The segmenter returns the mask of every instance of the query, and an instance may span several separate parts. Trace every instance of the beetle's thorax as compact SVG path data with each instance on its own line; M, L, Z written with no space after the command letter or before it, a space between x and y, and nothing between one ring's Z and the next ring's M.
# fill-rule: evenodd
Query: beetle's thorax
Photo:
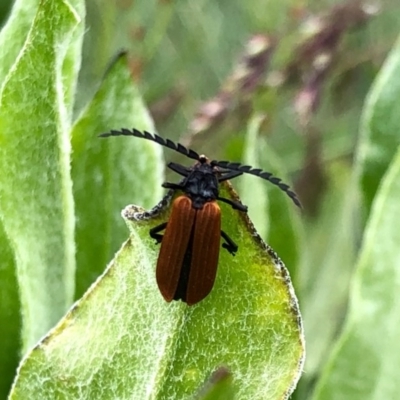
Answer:
M216 168L209 164L207 159L203 156L200 156L199 162L194 165L190 174L186 177L182 183L184 187L183 191L192 201L194 208L199 209L203 208L203 207L206 202L215 201L218 196L218 180Z

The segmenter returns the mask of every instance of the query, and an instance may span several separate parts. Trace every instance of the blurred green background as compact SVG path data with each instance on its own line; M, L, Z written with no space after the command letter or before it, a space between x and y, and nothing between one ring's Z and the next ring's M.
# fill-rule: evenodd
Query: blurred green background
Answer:
M375 285L381 278L370 279L365 294L364 275L375 267L371 253L377 251L393 269L381 272L386 276L394 273L399 244L390 234L390 224L397 224L397 214L385 225L376 215L374 222L368 222L374 207L389 208L385 201L395 200L397 193L392 187L398 182L393 163L384 188L379 185L397 150L400 121L398 59L399 50L395 48L382 73L382 66L400 33L400 4L395 0L385 2L321 0L227 0L190 2L161 0L88 0L82 67L79 77L74 113L77 118L93 97L113 56L121 49L128 49L131 73L143 96L161 136L179 140L214 159L245 160L264 169L270 169L294 187L304 205L301 212L294 209L283 215L279 204L271 197L265 217L253 214L251 187L244 181L236 185L243 201L250 206L249 215L264 238L280 256L290 271L304 320L307 354L305 372L292 399L397 399L394 389L388 389L400 360L400 346L396 343L394 333L399 330L395 294L400 286L397 276L385 287ZM390 312L382 311L384 334L393 339L384 349L373 347L384 339L381 332L362 341L364 351L355 351L357 339L373 327L361 324L374 314L361 301L371 295L371 303L377 294L390 297ZM252 121L257 118L261 121L257 131L253 152L247 152ZM0 5L0 20L5 23L12 2L3 1ZM349 377L362 364L368 364L359 376ZM280 233L289 223L293 237ZM383 189L385 197L375 199L376 191ZM383 76L370 91L379 72ZM389 247L376 247L379 240ZM366 234L370 240L366 249ZM373 360L366 356L370 350Z

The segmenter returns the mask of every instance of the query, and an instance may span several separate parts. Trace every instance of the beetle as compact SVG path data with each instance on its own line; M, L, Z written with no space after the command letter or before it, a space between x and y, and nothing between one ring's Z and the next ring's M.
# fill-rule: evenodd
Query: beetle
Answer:
M235 209L242 212L247 212L247 207L240 202L220 197L218 187L221 182L235 178L245 173L257 176L270 182L277 186L290 197L297 206L301 207L300 202L294 192L278 178L273 177L271 173L236 163L214 160L210 161L207 157L170 140L145 131L121 129L98 135L103 138L113 136L130 136L150 140L197 161L191 168L172 162L166 164L170 169L184 178L178 183L164 182L162 187L182 192L172 203L172 209L169 220L149 230L150 235L157 243L161 244L156 269L156 279L160 292L166 301L181 300L192 306L204 299L212 290L216 276L218 266L220 235L224 241L222 247L234 256L239 247L221 228L221 212L217 200L227 203ZM159 232L165 230L164 235Z

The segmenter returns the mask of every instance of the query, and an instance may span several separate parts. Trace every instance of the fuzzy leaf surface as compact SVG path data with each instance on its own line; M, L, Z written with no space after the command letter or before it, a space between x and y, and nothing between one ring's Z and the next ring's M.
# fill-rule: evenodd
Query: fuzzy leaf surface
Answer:
M71 304L74 287L75 264L74 255L74 217L71 179L70 174L69 110L71 106L66 100L72 97L72 83L76 74L79 57L72 61L71 40L75 38L73 46L79 46L74 31L81 28L82 21L78 12L66 0L41 1L27 39L17 61L6 76L0 96L0 168L2 172L0 180L0 214L15 255L18 281L20 289L23 323L22 339L24 350L32 345L59 320Z
M304 346L299 311L287 271L273 252L256 236L248 217L221 203L223 229L231 235L240 247L235 258L222 249L216 282L210 295L192 308L181 302L166 303L157 289L154 271L158 250L149 235L149 229L168 219L169 208L163 210L157 217L139 222L127 221L132 235L123 246L102 276L48 336L29 354L21 366L11 399L19 399L35 396L42 399L125 398L151 399L188 398L194 395L213 372L224 365L232 372L234 388L239 399L286 399L291 393L300 373L304 354ZM237 199L224 184L222 196ZM139 209L132 205L123 214L132 216Z

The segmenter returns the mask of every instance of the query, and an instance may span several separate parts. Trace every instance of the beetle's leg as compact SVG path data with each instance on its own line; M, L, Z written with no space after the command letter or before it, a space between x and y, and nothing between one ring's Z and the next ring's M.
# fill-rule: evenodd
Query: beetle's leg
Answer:
M237 244L223 231L221 229L221 236L225 241L226 242L222 244L222 247L229 251L232 255L235 255L236 251L237 253L238 248Z
M151 238L155 239L157 244L161 243L163 236L164 235L159 234L159 232L165 229L167 225L167 222L165 222L161 224L151 229L150 229L149 233L151 237Z
M179 174L185 177L187 177L189 174L191 170L179 164L171 162L170 161L167 165L170 169Z
M229 199L218 197L217 196L217 200L219 200L228 204L232 206L233 209L236 209L243 212L247 212L248 208L244 205L239 202L234 201Z
M163 188L166 188L176 190L183 190L183 186L180 184L176 183L164 182L162 185Z

